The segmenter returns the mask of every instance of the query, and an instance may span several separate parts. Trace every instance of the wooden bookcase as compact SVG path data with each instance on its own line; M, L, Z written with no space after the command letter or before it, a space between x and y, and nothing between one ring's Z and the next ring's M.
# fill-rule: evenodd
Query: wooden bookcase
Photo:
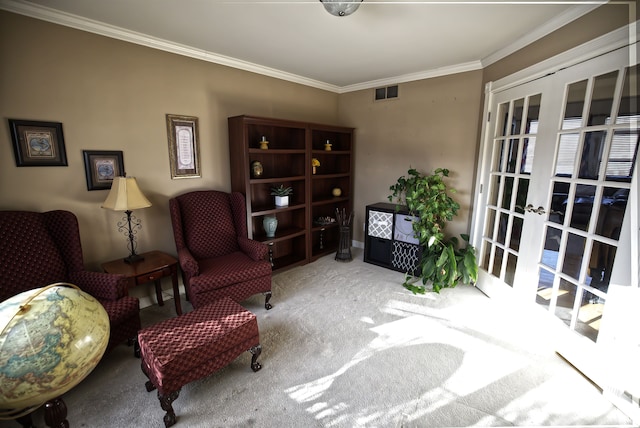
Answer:
M335 217L335 210L350 212L353 208L352 188L353 178L353 128L248 116L236 116L228 119L231 178L232 190L243 193L247 201L247 220L249 237L267 243L270 247L274 271L304 264L337 250L339 229L336 224L318 224L317 219L323 217ZM269 189L280 184L294 188L288 207L276 207ZM261 222L266 215L275 215L278 221L275 237L268 239ZM251 165L255 161L262 163L263 173L259 178L252 177ZM269 142L267 150L259 148L263 136ZM316 158L320 163L314 175L311 161ZM341 189L341 196L332 196L335 188ZM328 140L332 146L330 152L324 149Z

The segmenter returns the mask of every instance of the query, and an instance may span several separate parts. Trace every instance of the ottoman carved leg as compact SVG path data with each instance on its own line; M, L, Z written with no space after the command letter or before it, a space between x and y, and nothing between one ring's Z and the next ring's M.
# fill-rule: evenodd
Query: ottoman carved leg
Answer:
M259 371L262 367L261 365L257 360L261 353L261 345L258 344L250 349L249 351L252 355L251 365L251 369L255 372Z
M163 419L166 428L170 427L176 423L176 416L172 404L173 401L178 398L180 390L176 391L166 395L161 394L158 391L158 398L160 402L161 407L166 413Z

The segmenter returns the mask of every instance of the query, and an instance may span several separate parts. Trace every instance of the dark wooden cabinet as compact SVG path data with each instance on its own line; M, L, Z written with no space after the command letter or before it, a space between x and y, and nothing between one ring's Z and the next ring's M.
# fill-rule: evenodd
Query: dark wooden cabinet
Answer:
M353 148L353 128L248 116L236 116L228 119L232 190L244 193L247 200L247 219L249 236L270 246L274 270L301 265L337 250L339 230L336 224L325 224L317 220L327 217L335 217L335 209L344 210L348 213L352 210ZM276 207L270 188L281 185L293 188L288 207ZM267 237L262 223L264 216L274 216L278 219L278 225L274 238ZM262 173L258 176L254 175L252 165L255 161L262 165ZM260 149L263 138L268 142L266 149ZM312 159L316 160L321 164L313 170ZM334 189L340 189L340 196L334 196Z
M415 273L422 255L422 249L414 235L412 223L406 207L399 207L395 204L389 203L378 203L366 206L365 223L365 242L364 261L398 271Z

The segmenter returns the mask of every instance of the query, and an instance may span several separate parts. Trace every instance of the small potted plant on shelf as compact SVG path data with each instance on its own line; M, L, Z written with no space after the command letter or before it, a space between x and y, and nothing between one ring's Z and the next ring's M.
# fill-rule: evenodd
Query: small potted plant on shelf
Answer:
M291 186L285 187L281 184L280 186L271 188L271 195L275 196L275 205L278 207L285 207L289 205L289 196L293 194L293 190Z

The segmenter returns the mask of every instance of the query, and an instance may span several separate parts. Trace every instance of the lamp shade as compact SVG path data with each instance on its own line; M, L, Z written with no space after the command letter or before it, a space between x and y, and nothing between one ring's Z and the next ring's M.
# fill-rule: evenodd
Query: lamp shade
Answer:
M148 199L143 194L137 184L135 177L116 177L113 181L110 191L102 207L116 211L130 211L142 208L150 207L152 205Z
M320 0L327 11L331 14L335 16L347 16L351 14L357 10L362 2L362 0Z

